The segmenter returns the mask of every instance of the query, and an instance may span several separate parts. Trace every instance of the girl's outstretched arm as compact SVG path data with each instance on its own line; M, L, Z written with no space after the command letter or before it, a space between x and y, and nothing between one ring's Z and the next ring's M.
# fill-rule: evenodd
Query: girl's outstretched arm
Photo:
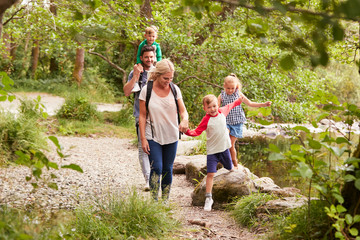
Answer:
M240 93L240 99L242 96L243 100L243 104L244 103L249 106L252 107L267 107L271 106L272 101L268 101L263 103L254 102L250 100L242 93Z
M226 116L227 116L232 109L237 106L241 104L242 102L242 98L240 95L240 98L239 98L233 102L220 108L219 107L219 112L220 112Z

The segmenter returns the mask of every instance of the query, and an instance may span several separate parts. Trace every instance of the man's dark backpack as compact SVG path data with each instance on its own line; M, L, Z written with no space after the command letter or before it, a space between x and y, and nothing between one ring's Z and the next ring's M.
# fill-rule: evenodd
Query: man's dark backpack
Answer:
M153 85L153 81L148 81L147 84L147 88L146 99L145 104L147 113L149 112L148 108L149 102L151 96ZM170 82L170 88L175 100L177 110L178 120L178 124L180 124L180 116L178 103L177 98L177 91L176 91L174 83ZM181 140L181 132L179 132L179 137ZM151 122L151 119L150 120Z

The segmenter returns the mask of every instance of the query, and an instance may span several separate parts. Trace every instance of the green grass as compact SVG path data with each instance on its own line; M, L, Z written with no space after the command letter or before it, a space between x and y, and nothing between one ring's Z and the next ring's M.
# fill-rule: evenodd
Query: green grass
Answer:
M94 120L84 121L73 120L61 119L58 120L54 118L50 127L49 131L55 134L67 136L83 136L90 137L88 136L107 137L130 138L135 138L136 136L135 127L116 126L112 124L107 122L106 119L103 121Z
M268 194L262 193L254 193L243 197L239 199L235 199L229 206L231 214L237 222L241 224L243 226L252 227L258 220L256 214L256 212L257 208L264 204L268 201L275 199L276 199L276 197Z
M136 239L141 238L146 239L150 238L157 239L169 239L171 233L179 227L179 222L172 217L171 208L159 202L154 202L153 200L142 197L136 192L132 191L128 195L112 196L104 202L100 202L93 206L76 210L76 227L75 239Z
M173 239L175 238L171 235L181 227L179 221L175 220L171 208L159 202L155 202L151 199L146 199L134 190L124 195L109 195L106 200L99 201L91 205L80 207L74 210L67 210L47 211L35 208L29 209L16 209L5 206L0 206L0 239L35 239L39 240L58 239L78 240L99 239Z
M311 201L310 210L310 216L308 205L304 205L303 207L293 210L289 215L285 215L279 216L275 219L273 224L274 228L271 234L269 234L268 239L277 240L286 240L290 239L295 240L325 239L330 238L330 233L331 225L330 220L324 210L325 205L327 204L323 201L315 200Z
M120 95L117 91L111 84L107 83L105 79L99 78L92 78L92 80L84 80L79 88L74 81L69 80L65 78L54 78L52 79L40 79L36 80L32 79L20 79L14 80L15 84L12 90L14 92L42 92L56 95L62 97L67 98L79 94L86 97L94 102L99 102L110 103L119 101L119 97L116 97L116 95Z
M0 207L0 239L17 240L38 239L36 240L62 239L60 236L62 232L66 229L65 224L66 224L74 220L75 214L71 211L63 210L48 212L50 211L44 211L40 209L18 209L7 207L5 204Z

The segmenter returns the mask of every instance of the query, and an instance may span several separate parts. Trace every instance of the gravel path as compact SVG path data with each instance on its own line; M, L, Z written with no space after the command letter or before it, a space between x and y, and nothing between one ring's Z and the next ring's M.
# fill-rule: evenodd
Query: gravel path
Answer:
M65 169L54 172L58 177L56 181L59 187L58 191L47 188L42 188L31 194L32 186L25 180L25 176L29 174L29 169L21 167L0 168L0 204L6 203L13 207L37 204L44 208L54 209L65 208L75 208L79 204L98 199L111 193L126 192L134 187L142 193L143 179L137 157L137 149L129 139L107 138L63 137L58 137L59 141L69 156L60 165L75 163L81 166L85 173L80 173L73 170ZM216 210L205 213L201 207L192 207L191 202L191 193L195 187L185 180L185 175L175 175L169 202L174 206L178 218L183 222L185 230L178 235L183 239L256 239L255 235L250 233L245 229L240 229L229 216L227 212ZM197 219L211 224L211 228L204 228L197 225L190 225L189 220ZM49 155L52 161L60 161L52 151Z
M0 168L0 204L7 204L14 207L31 206L52 209L75 209L78 205L105 197L109 194L126 192L135 188L140 192L150 197L148 192L141 191L144 183L137 155L137 149L129 139L107 138L65 137L58 137L59 141L68 157L60 161L53 148L48 154L50 160L56 162L60 165L66 165L72 163L79 164L85 173L81 173L68 169L62 169L53 172L58 176L55 180L59 189L55 190L43 187L34 192L30 183L24 178L31 175L28 168L16 166L11 166L7 168ZM241 239L246 240L257 239L257 236L238 226L227 212L216 210L209 212L204 212L202 207L192 207L191 202L191 196L194 186L185 179L185 175L174 175L172 188L170 196L170 203L174 207L177 218L183 222L185 230L178 234L181 239ZM45 106L49 115L54 115L64 102L63 98L44 93L16 93L17 97L33 99L41 95L41 101ZM0 107L15 114L20 103L17 99L11 103L7 102L0 102ZM117 111L121 110L121 104L97 104L98 111ZM188 220L199 220L212 225L208 228L190 224ZM44 175L44 181L48 180L51 172L47 171ZM252 135L251 130L244 133ZM179 149L179 153L187 150Z

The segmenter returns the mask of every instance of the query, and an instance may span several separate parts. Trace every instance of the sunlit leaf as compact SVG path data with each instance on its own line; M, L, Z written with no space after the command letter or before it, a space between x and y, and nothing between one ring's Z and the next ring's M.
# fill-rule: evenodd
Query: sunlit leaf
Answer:
M61 147L58 140L55 136L49 136L48 138L53 142L58 149L61 149Z
M346 158L345 164L349 164L358 163L360 162L360 158L350 157L347 159Z
M311 178L313 176L313 172L311 168L307 165L303 163L299 163L299 165L298 170L301 176L301 177L306 178Z
M357 236L359 232L358 233L358 229L354 228L350 228L349 231L349 233L353 236Z
M320 149L321 147L322 146L320 142L312 139L308 139L309 143L309 146L314 149Z
M329 116L330 114L326 112L324 113L319 114L316 118L316 121L319 122L323 119Z
M345 220L348 225L352 224L353 220L352 216L350 214L346 214L345 216Z
M83 173L83 172L82 168L78 165L74 164L70 164L68 165L64 165L60 167L62 168L66 168L70 169Z
M355 181L356 179L356 177L354 175L348 174L344 176L344 181L347 182Z
M12 95L9 95L8 97L8 101L11 102L15 99L16 99L16 96Z
M303 131L307 133L310 133L310 130L307 128L303 126L297 126L291 129L301 131Z
M269 154L268 160L271 161L275 161L287 159L281 154L279 153L275 153L273 152Z
M292 70L295 66L295 62L292 55L288 54L281 57L280 62L280 66L285 70Z
M280 153L280 150L277 145L275 145L271 143L269 145L269 149L274 152L276 153Z
M271 124L274 122L272 121L268 121L264 119L260 118L256 120L261 124L266 126Z
M298 144L292 144L290 147L292 151L299 151L300 150L302 146Z
M355 180L355 184L354 182L356 188L359 190L360 190L360 179Z
M347 148L341 148L334 146L330 146L330 150L337 156L339 157L342 156L346 149Z
M55 183L48 183L47 185L48 187L53 189L58 190L58 185Z
M347 211L346 208L341 205L337 205L336 208L336 209L338 213L342 213Z
M58 169L58 165L54 162L50 162L49 160L48 165L48 166L54 169Z
M353 219L353 222L356 223L360 222L360 215L355 215Z
M337 139L336 137L336 142L337 144L346 143L349 145L351 145L351 144L346 138L342 137L338 137Z

